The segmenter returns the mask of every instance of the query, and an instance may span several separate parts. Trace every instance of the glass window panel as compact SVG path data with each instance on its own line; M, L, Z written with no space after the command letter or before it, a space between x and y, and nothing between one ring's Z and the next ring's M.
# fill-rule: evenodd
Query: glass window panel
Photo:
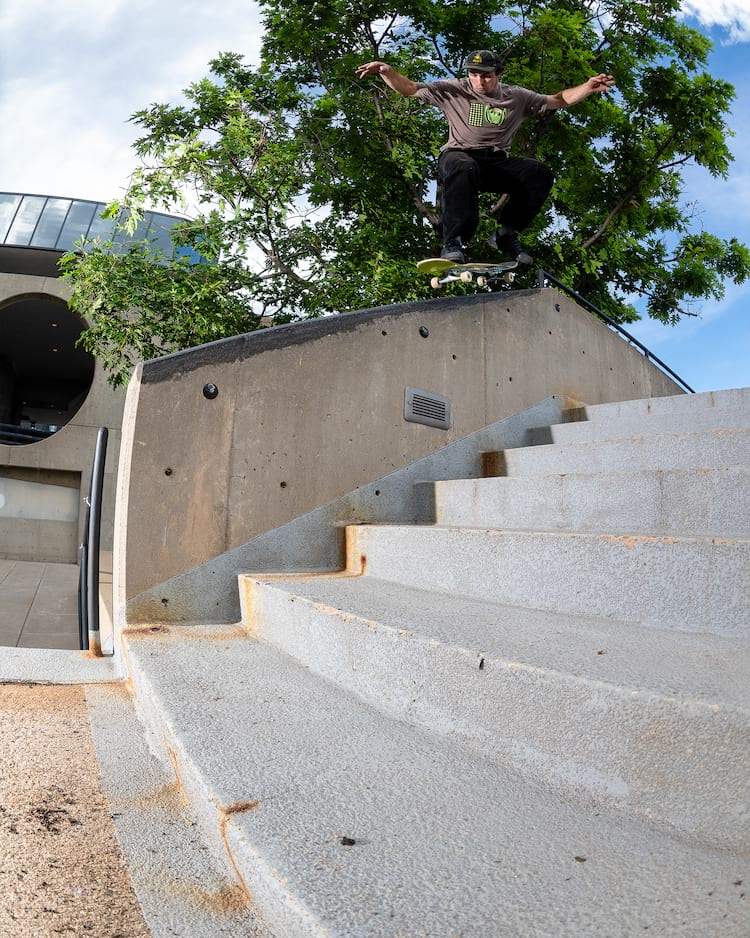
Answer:
M188 258L194 265L202 262L201 255L195 251L186 247L178 247L175 252L175 257L179 258L184 257Z
M31 241L31 245L35 247L54 248L56 244L64 221L72 200L67 199L49 198L44 208Z
M171 257L174 251L174 249L171 238L171 229L181 220L177 219L173 219L163 215L154 214L148 236L154 243L155 247L161 250L166 257Z
M23 246L28 246L40 215L47 201L45 197L31 196L24 196L22 204L12 224L6 240L8 244Z
M138 224L133 234L129 235L124 231L118 231L113 239L114 243L125 245L136 242L140 242L145 238L149 222L149 213L145 213L144 216Z
M0 243L5 242L8 229L13 219L22 197L18 194L0 193Z
M192 263L201 263L202 259L200 253L191 248L184 246L175 247L172 245L164 251L170 256L173 254L177 258L185 257L189 258ZM183 222L189 221L189 219L163 215L162 214L161 219L163 225L168 228L172 228Z
M95 208L95 215L92 221L88 234L89 238L101 237L103 240L107 240L111 237L115 221L113 218L101 218L101 213L106 207L104 203L96 203Z
M93 219L97 204L92 202L73 201L71 207L57 241L56 246L58 250L68 251L74 249L76 241L86 234Z

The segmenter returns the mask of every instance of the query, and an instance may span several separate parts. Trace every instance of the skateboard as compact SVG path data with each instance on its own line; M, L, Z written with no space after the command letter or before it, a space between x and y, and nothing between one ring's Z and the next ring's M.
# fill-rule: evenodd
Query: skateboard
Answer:
M458 264L453 261L440 258L429 258L417 262L417 267L421 272L431 275L431 285L435 290L448 283L457 282L470 283L475 281L480 288L494 281L503 281L510 284L513 280L520 262L513 260L503 261L492 263L470 263Z

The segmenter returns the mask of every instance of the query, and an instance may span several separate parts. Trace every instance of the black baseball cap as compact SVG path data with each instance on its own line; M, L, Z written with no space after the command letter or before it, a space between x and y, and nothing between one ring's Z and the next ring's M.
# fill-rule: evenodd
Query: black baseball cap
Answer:
M464 65L465 69L473 71L486 72L494 72L499 71L502 67L501 61L497 54L488 50L478 50L470 53L466 58Z

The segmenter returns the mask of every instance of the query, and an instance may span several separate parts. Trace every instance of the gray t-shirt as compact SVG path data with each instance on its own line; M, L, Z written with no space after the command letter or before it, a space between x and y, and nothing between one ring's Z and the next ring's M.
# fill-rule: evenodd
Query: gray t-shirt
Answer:
M421 103L441 108L449 124L449 139L442 149L456 148L463 149L491 147L509 153L513 138L523 120L528 116L545 112L547 105L547 96L521 87L499 83L493 95L475 92L468 78L435 81L430 83L418 83L418 90L414 95Z

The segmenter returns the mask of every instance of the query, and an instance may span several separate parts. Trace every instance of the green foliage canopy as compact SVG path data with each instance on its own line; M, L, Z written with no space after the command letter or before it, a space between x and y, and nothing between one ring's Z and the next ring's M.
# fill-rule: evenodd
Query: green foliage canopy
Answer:
M186 88L182 104L154 104L130 118L143 131L134 148L141 162L124 197L107 208L131 232L147 206L174 212L191 204L193 217L176 228L176 243L201 253L204 263L163 255L148 243L117 251L112 243L89 243L62 258L63 274L72 286L71 306L91 323L82 340L103 361L114 384L125 382L134 361L278 322L421 298L432 294L428 282L415 278L414 261L437 252L441 236L434 184L438 151L447 134L442 114L389 91L379 79L357 80L354 68L363 62L382 58L416 81L459 75L467 52L477 47L501 50L506 58L505 81L549 94L581 83L597 72L612 72L617 91L526 122L516 138L514 153L544 160L555 172L556 182L548 203L524 237L538 263L619 321L635 320L634 297L645 297L649 316L674 324L701 299L722 297L726 280L744 281L750 272L750 251L734 239L723 240L703 230L696 205L686 204L681 170L692 162L716 177L727 178L731 160L726 119L735 91L705 71L710 41L678 19L679 0L541 0L527 3L403 0L399 3L298 0L263 0L264 36L261 66L252 69L235 53L223 53L210 63L210 75ZM477 244L491 232L496 205L487 196ZM533 271L529 271L516 285L532 285Z

